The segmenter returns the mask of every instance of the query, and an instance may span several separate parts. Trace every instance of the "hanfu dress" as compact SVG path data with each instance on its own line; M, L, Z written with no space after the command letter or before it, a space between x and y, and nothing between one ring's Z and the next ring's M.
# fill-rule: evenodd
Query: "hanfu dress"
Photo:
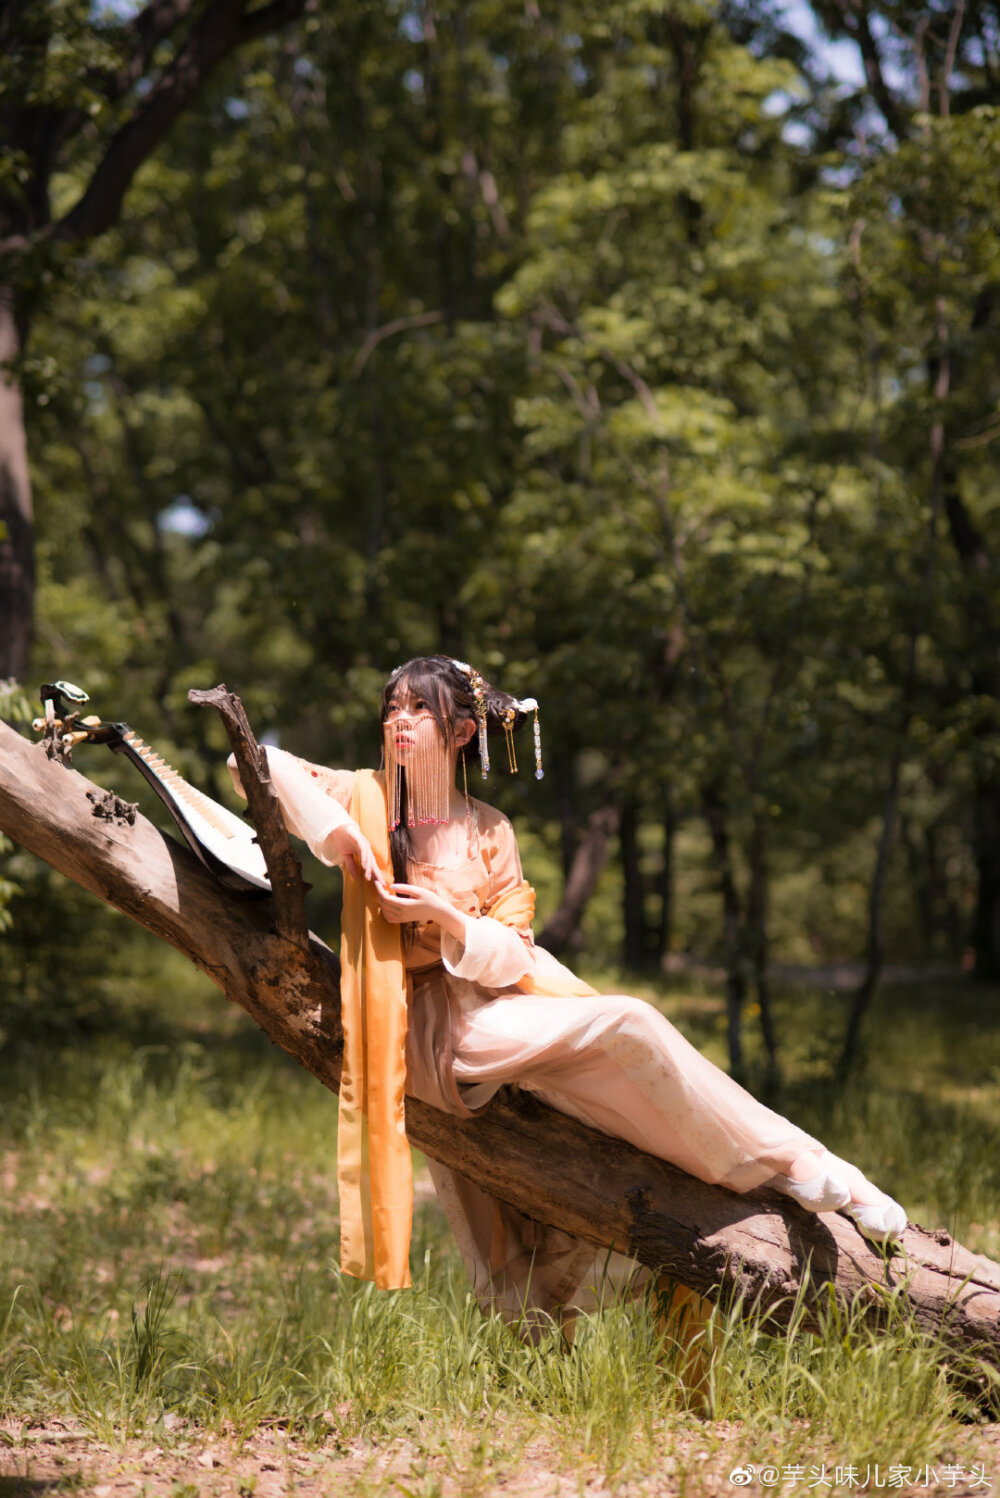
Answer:
M490 913L525 884L511 822L488 804L472 801L475 829L468 857L447 865L412 864L409 881L436 891L466 918L464 941L444 933L434 922L419 926L403 950L407 982L406 1091L425 1102L456 1116L471 1117L505 1084L525 1089L565 1114L662 1158L704 1181L744 1193L789 1170L799 1155L823 1149L816 1140L758 1101L695 1049L651 1003L631 996L564 991L586 988L534 941L530 928L495 919ZM633 1267L620 1256L595 1255L594 1247L566 1233L537 1224L431 1160L429 1171L481 1304L509 1318L592 1306L608 1282ZM349 813L354 773L328 770L271 747L267 759L286 825L324 862L333 863L326 840Z

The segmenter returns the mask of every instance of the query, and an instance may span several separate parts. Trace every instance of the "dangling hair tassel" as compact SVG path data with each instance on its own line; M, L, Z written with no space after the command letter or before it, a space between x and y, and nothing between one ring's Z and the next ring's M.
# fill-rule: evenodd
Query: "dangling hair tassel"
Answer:
M402 768L397 762L395 744L395 734L390 724L386 723L383 727L384 764L388 827L391 831L399 826L401 817L401 800Z
M478 745L482 778L487 780L490 764L488 742L487 707L482 677L477 672L471 672L471 683L475 704L475 709L478 727Z
M498 714L504 729L507 744L508 762L511 773L516 773L517 764L513 733L518 714L534 714L533 736L534 740L535 778L539 780L544 777L537 701L531 697L520 700L510 697L513 706ZM474 710L477 724L479 754L483 779L487 778L490 765L488 742L488 709L486 699L485 684L481 675L467 662L452 659L452 664L468 681L474 701Z
M515 748L513 736L513 727L516 720L517 712L515 708L507 708L504 714L503 724L508 758L509 773L513 774L517 772L517 765Z
M450 813L450 766L447 753L438 735L432 740L414 732L405 767L399 762L396 741L396 724L386 722L383 729L386 798L388 826L393 831L402 821L403 788L405 784L406 823L409 828L448 822Z
M487 780L490 765L485 712L479 719L479 738L478 743L482 778Z

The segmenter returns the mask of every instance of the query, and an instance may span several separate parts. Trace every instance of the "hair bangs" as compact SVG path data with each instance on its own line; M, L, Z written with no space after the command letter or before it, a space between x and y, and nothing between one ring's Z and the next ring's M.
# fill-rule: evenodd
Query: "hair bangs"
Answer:
M434 658L420 657L410 661L390 677L383 696L382 721L386 718L391 700L398 691L408 692L412 697L425 699L442 734L445 745L450 748L454 740L454 724L452 695L443 676L440 664Z

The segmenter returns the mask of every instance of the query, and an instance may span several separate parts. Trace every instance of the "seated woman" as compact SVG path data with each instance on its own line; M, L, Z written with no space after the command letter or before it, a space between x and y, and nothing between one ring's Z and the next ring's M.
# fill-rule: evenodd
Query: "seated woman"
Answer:
M384 771L329 771L272 748L267 761L286 824L324 863L341 865L346 874L342 951L345 1052L338 1145L344 1269L388 1287L406 1284L411 1200L409 1157L403 1126L403 1090L449 1113L470 1118L505 1083L528 1089L556 1109L671 1162L697 1178L743 1193L767 1183L814 1212L845 1210L867 1236L882 1242L903 1231L906 1213L856 1169L757 1100L699 1053L651 1004L631 996L597 994L532 942L533 891L524 883L513 828L503 815L467 794L465 748L476 738L485 775L490 731L512 732L537 705L501 694L464 663L435 655L413 660L391 673L382 700ZM594 1248L521 1216L432 1161L429 1168L481 1302L510 1317L592 1303L596 1274ZM455 786L461 758L463 790Z

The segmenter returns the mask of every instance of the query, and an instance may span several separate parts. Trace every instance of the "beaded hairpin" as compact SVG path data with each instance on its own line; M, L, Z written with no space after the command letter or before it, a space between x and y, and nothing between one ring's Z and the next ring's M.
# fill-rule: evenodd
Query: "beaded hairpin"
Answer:
M533 698L521 699L512 698L512 706L504 710L501 716L507 744L509 768L511 774L518 770L513 740L513 731L517 713L533 713L533 732L535 767L535 778L539 780L544 777L537 701ZM465 662L452 658L452 664L468 677L475 704L480 762L483 780L487 778L490 766L487 731L487 721L488 711L483 678L472 666Z

